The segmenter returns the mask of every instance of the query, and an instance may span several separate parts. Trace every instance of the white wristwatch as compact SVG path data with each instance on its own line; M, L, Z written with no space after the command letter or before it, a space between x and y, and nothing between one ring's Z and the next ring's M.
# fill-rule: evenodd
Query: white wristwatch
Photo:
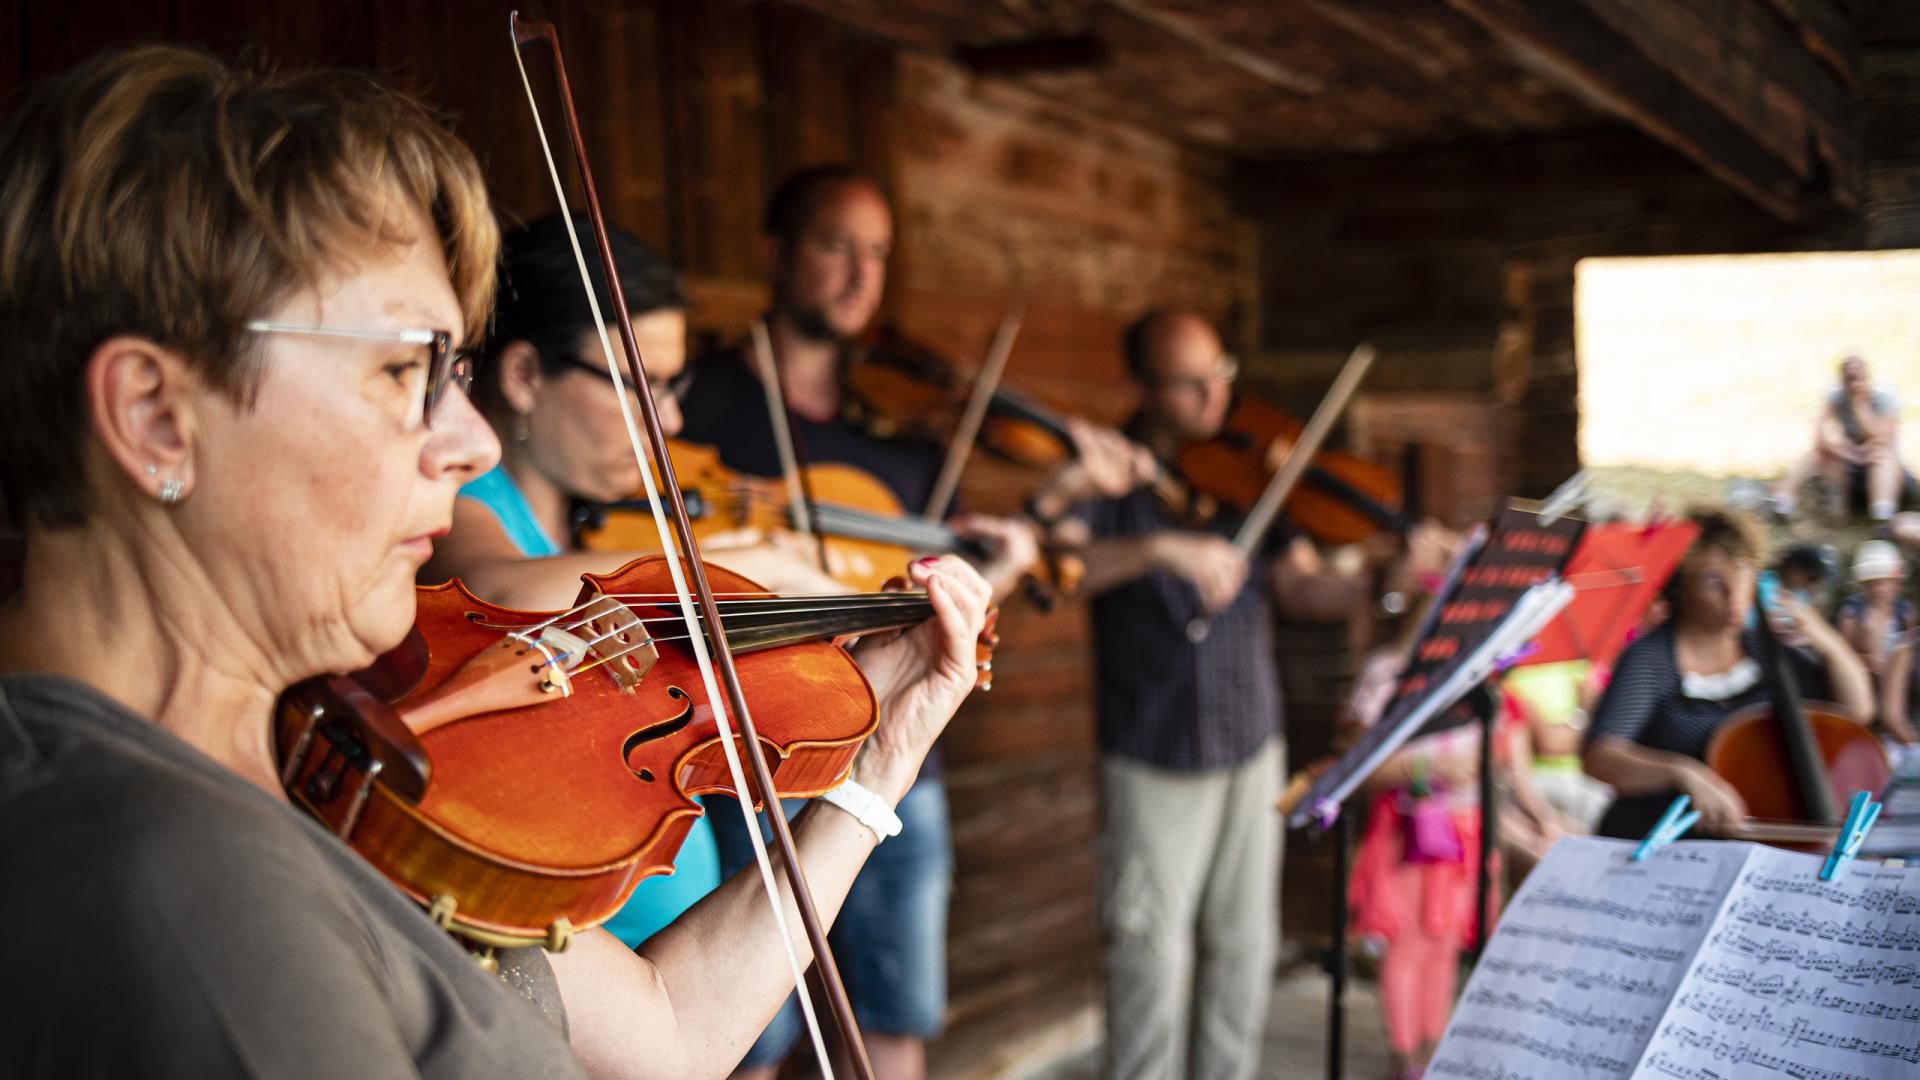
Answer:
M874 833L879 842L902 832L903 822L880 796L849 777L838 786L822 794L821 799L849 813Z

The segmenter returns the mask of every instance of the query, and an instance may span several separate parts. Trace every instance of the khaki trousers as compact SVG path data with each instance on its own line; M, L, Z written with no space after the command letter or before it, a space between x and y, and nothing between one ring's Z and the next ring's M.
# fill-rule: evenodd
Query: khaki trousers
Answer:
M1276 739L1240 767L1204 772L1171 771L1108 755L1101 763L1101 915L1106 936L1107 1034L1103 1076L1119 1080L1251 1080L1258 1071L1278 937L1278 881L1283 832L1275 804L1284 767L1284 751Z

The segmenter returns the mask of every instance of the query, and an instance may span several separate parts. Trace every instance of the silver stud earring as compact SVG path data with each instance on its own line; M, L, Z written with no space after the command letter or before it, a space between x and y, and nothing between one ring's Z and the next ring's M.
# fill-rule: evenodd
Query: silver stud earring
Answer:
M515 419L514 434L516 441L525 442L529 437L530 431L528 417L523 414L518 414Z
M145 474L150 477L157 475L157 466L149 462L145 467Z
M179 479L168 479L161 484L158 493L158 498L165 504L171 505L179 502L183 496L184 486Z

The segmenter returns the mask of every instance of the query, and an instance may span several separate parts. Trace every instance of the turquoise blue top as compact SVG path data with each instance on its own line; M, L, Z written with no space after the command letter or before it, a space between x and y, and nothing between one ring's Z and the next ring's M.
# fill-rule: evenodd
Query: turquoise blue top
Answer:
M462 486L458 495L478 502L492 512L508 538L519 550L521 555L528 558L545 558L562 554L562 550L541 528L520 491L502 465L496 465L493 469Z
M623 908L603 925L631 948L663 928L721 883L719 855L710 821L704 816L692 827L680 849L673 874L651 877L641 882ZM478 502L493 513L508 537L525 557L540 558L561 555L561 549L540 527L519 489L501 466L463 485L458 496Z

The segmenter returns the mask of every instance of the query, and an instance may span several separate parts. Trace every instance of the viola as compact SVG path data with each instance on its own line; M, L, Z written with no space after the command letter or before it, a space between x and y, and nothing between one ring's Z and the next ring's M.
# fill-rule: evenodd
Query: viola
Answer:
M654 554L606 575L587 575L578 604L563 612L524 612L485 603L456 581L418 589L418 615L410 640L358 675L314 680L288 690L278 708L274 732L282 782L291 798L326 824L445 927L487 947L538 944L562 950L572 934L611 917L644 877L669 871L683 839L703 811L693 796L734 793L720 737L685 630L664 556ZM757 728L779 797L813 796L840 784L877 719L873 693L856 662L833 639L914 625L932 614L924 591L822 597L776 596L716 566L707 568L741 680L757 703ZM991 620L977 658L983 686L991 674Z
M942 524L906 514L889 487L866 471L846 464L810 464L803 467L807 489L813 493L812 523L827 551L830 574L853 589L877 591L910 556L957 553L979 558L987 554L978 544ZM704 541L717 534L744 529L767 534L796 531L792 506L779 479L744 475L723 465L714 449L670 439L670 459L681 484L694 535ZM594 551L658 551L659 541L645 496L598 507L586 507L579 517L576 539L583 549ZM1029 574L1029 595L1044 607L1060 593L1071 593L1081 571L1077 560L1062 553L1047 551Z
M1738 831L1739 838L1788 844L1827 843L1841 820L1841 792L1881 790L1890 778L1891 768L1880 742L1866 727L1851 720L1837 705L1803 703L1761 596L1757 605L1762 670L1771 701L1741 710L1720 726L1709 744L1707 766L1736 789L1746 803L1751 821Z
M1215 516L1223 506L1243 512L1257 501L1303 432L1304 426L1283 409L1243 392L1237 395L1220 432L1214 438L1183 447L1176 462L1178 484L1158 489L1175 491L1181 509L1202 520ZM1382 530L1403 535L1410 525L1402 510L1401 486L1392 470L1348 452L1318 450L1284 508L1294 525L1323 544L1359 543Z
M844 414L849 421L882 438L903 437L942 443L951 438L966 401L972 382L958 373L953 364L929 348L888 331L857 352L844 370ZM989 399L978 435L978 446L1005 460L1034 469L1049 470L1076 456L1062 415L1031 398L1006 387L996 387Z

